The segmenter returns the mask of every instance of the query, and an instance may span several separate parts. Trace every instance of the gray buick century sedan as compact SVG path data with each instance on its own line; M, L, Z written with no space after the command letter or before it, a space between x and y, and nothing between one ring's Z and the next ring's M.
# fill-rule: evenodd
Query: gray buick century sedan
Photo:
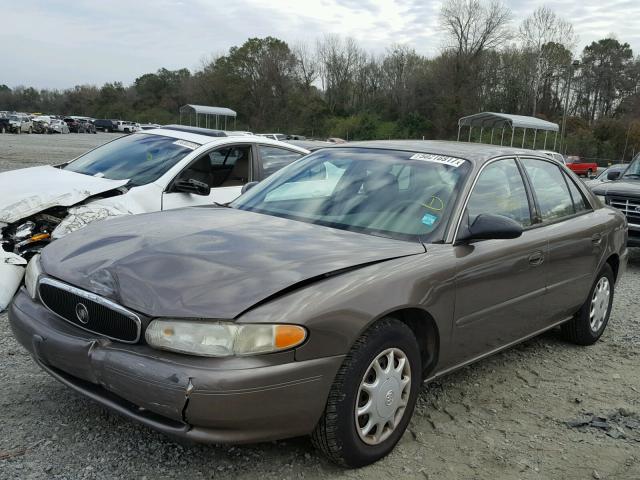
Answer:
M168 434L205 442L255 442L310 434L315 445L337 464L358 468L389 454L409 424L421 384L560 325L567 341L586 346L598 341L608 322L616 284L627 264L627 223L622 213L605 206L566 168L533 152L487 145L424 141L357 142L318 150L269 177L227 206L201 207L108 220L90 226L46 247L28 266L24 284L10 306L9 317L14 334L42 368L64 384L131 419Z

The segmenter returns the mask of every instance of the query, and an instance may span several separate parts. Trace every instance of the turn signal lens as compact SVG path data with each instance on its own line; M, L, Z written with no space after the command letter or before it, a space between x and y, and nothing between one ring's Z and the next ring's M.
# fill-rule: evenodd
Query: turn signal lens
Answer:
M300 344L305 340L306 334L305 329L299 326L291 325L277 325L275 328L275 346L279 349L284 349L291 348Z
M197 321L199 322L175 319L157 319L150 323L145 334L146 341L151 347L187 354L216 357L225 357L235 355L251 355L276 352L293 348L301 344L305 341L307 334L304 327L293 325L255 324L238 324L229 322Z

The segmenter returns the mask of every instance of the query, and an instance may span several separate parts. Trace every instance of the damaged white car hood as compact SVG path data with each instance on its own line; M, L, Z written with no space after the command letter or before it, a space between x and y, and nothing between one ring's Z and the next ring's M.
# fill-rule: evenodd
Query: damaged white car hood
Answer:
M85 175L49 166L41 166L0 173L0 222L11 223L55 206L72 206L91 196L111 190L125 185L129 180L113 180Z

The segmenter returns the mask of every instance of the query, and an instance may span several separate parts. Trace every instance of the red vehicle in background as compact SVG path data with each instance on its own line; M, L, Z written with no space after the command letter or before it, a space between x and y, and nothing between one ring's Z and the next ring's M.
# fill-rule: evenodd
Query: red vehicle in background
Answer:
M592 162L586 162L578 156L567 156L565 163L568 168L572 170L575 174L590 177L596 174L598 167L596 163Z

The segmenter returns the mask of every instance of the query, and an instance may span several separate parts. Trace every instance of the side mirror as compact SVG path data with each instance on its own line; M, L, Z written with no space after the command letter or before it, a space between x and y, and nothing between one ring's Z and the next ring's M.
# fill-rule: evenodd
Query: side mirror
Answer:
M207 196L210 194L211 189L209 185L203 182L198 181L193 179L189 179L185 180L179 180L174 183L172 191L176 192L189 193L198 195Z
M479 214L472 224L466 228L466 232L462 233L458 240L460 242L470 243L471 241L489 239L512 239L520 237L523 232L523 227L517 222L507 217L501 215L485 214Z
M243 185L241 189L241 194L243 194L258 184L258 182L256 181L251 181L253 182L249 182Z
M607 173L607 179L610 180L616 180L619 178L620 178L622 172L618 171L611 171Z

